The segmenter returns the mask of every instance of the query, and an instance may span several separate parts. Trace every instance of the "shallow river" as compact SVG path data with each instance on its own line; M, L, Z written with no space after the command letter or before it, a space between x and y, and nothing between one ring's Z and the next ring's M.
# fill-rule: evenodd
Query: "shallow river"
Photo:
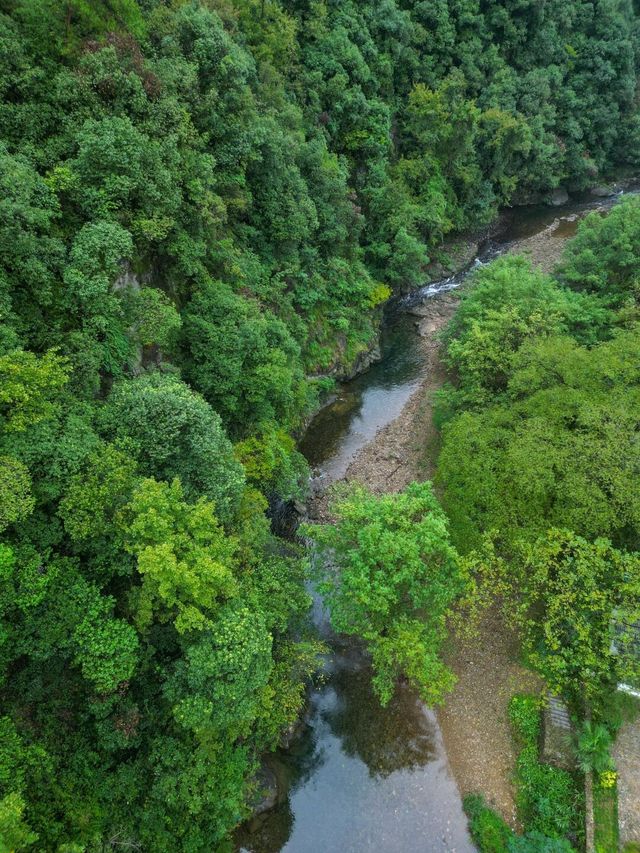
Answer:
M237 838L238 850L253 853L366 853L429 853L434 850L461 853L475 849L469 837L458 788L450 771L436 716L407 688L400 688L389 706L383 710L371 690L369 663L354 640L333 635L320 600L315 601L314 621L330 647L322 683L311 692L307 729L289 751L277 753L270 762L285 794L279 806L241 830ZM311 423L300 448L311 464L316 487L323 488L343 476L356 453L374 437L375 432L396 418L419 383L423 364L413 319L397 304L388 316L382 338L383 359L368 372L341 387L334 402L322 410ZM495 242L484 247L478 263L489 261L515 241L537 234L561 219L553 234L563 240L575 234L576 218L590 208L608 206L612 201L590 199L561 208L516 210ZM432 298L461 284L468 273L427 286L409 301Z

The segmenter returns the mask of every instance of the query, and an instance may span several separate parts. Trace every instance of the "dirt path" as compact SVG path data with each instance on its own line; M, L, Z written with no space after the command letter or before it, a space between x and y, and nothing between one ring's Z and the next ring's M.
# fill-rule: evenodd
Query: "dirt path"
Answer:
M640 771L640 719L625 722L619 733L613 751L614 758L618 773L618 808L621 843L633 843L640 844Z
M512 777L515 759L508 718L508 701L515 692L536 692L541 685L537 676L519 663L517 642L495 613L490 613L479 627L479 634L473 641L452 637L444 656L459 680L443 707L438 713L449 761L462 794L480 791L514 828L517 824ZM420 309L416 318L425 352L423 379L397 418L376 434L375 438L357 453L343 480L362 482L376 494L399 491L412 481L430 479L434 474L438 437L433 421L433 395L446 379L437 336L455 312L459 299L450 292L429 300ZM510 251L524 254L545 271L550 271L559 259L566 239L575 232L574 218L556 221L541 233L519 242ZM316 495L309 509L312 518L331 522L327 494Z

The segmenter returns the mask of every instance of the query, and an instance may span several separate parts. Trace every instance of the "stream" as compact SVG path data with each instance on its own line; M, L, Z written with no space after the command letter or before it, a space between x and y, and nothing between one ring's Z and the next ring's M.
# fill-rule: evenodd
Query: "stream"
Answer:
M321 599L314 598L313 621L330 650L324 662L323 677L311 691L304 733L291 747L268 758L282 793L278 806L241 828L236 837L236 850L247 853L364 853L371 850L380 853L464 853L476 850L469 836L458 787L450 770L437 718L406 685L399 687L393 700L383 710L371 689L371 666L356 640L332 633ZM339 389L335 400L315 415L299 447L311 464L313 489L324 491L330 484L343 478L356 454L384 427L398 416L421 381L425 356L407 308L460 286L472 270L508 250L514 243L550 229L551 236L564 240L574 235L579 218L588 210L610 208L616 197L601 199L586 197L559 208L529 208L512 211L495 239L487 243L469 270L426 286L390 306L382 333L382 361Z

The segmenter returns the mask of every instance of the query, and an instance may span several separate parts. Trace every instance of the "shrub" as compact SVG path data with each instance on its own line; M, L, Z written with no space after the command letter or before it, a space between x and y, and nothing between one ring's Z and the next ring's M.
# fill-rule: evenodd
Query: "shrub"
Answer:
M580 769L586 773L593 771L597 774L602 774L612 769L612 759L610 753L612 738L606 727L602 724L585 721L578 738L577 751Z
M513 837L513 832L503 819L487 806L482 796L474 794L465 797L463 801L463 807L469 819L469 829L473 840L482 853L509 853L509 842Z
M576 829L575 820L578 810L578 797L573 778L566 771L539 762L538 757L537 745L527 745L519 755L516 766L517 804L521 819L528 830L539 832L550 837L564 837Z
M574 849L566 839L550 838L534 831L524 836L514 836L509 845L509 853L571 853Z
M521 749L516 766L517 804L520 817L527 830L552 839L561 838L575 831L579 796L572 776L566 771L538 762L538 742L541 726L540 700L536 696L516 695L509 702L509 715L515 739Z
M572 853L573 849L570 843L564 838L551 838L537 831L530 832L523 836L516 835L499 815L487 806L481 795L473 794L465 797L463 801L463 807L469 819L469 829L473 840L481 853Z
M513 731L516 738L521 746L536 744L540 734L541 723L540 704L538 697L525 695L516 695L511 698L509 705L509 716Z

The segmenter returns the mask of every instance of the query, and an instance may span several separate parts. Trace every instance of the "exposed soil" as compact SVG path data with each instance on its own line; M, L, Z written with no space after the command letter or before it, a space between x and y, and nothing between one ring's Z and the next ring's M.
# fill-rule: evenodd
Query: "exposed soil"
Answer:
M621 843L640 843L640 718L625 723L619 733L614 747L613 754L618 774L618 808Z
M457 676L457 684L438 714L450 765L462 794L478 791L514 828L518 827L512 780L515 758L508 717L508 701L515 692L536 692L542 686L537 676L519 663L517 642L495 612L487 614L473 640L452 636L444 657ZM375 493L399 491L412 481L428 479L433 476L437 451L438 434L433 423L433 396L447 376L441 357L438 334L455 312L459 300L452 292L429 300L416 310L416 321L426 355L422 382L397 418L377 433L374 439L357 454L347 470L344 481L356 481L366 485ZM575 220L558 219L543 232L514 244L510 251L524 254L545 271L551 271L559 259L566 239L575 233ZM309 508L310 516L321 521L332 521L325 492L314 497Z
M557 218L540 233L518 241L510 248L509 254L521 254L529 258L533 264L544 272L550 273L559 262L567 239L575 236L579 222L583 215L574 213Z

